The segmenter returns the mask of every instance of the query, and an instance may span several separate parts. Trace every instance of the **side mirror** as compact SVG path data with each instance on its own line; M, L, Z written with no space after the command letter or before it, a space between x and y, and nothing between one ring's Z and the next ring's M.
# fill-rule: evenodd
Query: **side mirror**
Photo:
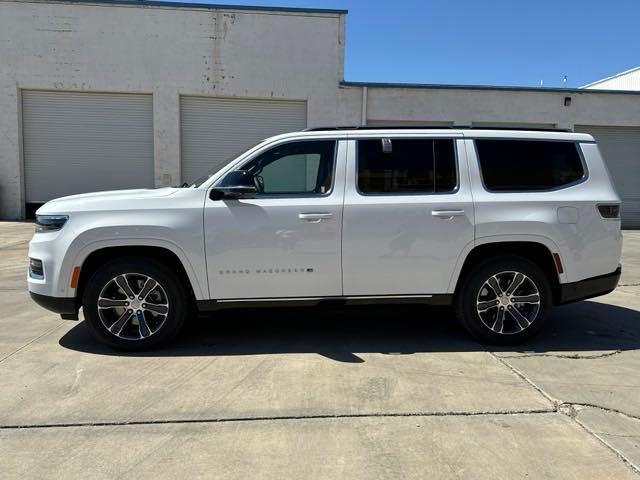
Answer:
M238 198L247 195L251 195L257 193L253 175L249 171L237 170L228 173L215 188L211 190L210 197L213 200L220 200L224 198Z

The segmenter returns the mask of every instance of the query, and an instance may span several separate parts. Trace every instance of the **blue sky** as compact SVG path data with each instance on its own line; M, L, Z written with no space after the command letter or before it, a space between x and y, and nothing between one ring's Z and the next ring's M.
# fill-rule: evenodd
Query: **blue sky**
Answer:
M562 86L563 75L567 76L566 87L578 87L590 82L640 65L640 36L637 29L640 16L640 0L536 0L398 0L394 1L334 0L213 1L193 0L208 3L348 9L345 70L345 79L353 81L539 86L542 79L546 87Z

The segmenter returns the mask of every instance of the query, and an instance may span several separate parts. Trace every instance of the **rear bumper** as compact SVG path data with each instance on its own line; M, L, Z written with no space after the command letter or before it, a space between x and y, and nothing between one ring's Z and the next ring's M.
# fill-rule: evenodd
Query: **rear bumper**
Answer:
M561 284L559 295L558 304L563 304L585 299L607 294L614 290L618 284L621 274L622 268L620 265L616 271L605 275L594 277L571 283Z
M78 311L78 307L76 303L76 299L73 297L68 298L64 297L54 297L30 292L30 296L37 304L46 309L59 314L65 319L77 319Z

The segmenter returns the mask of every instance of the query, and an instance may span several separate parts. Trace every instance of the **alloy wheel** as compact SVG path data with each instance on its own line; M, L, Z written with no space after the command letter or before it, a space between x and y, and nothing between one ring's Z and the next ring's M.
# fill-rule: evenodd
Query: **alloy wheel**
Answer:
M515 271L504 271L491 276L484 283L478 291L476 309L478 315L485 326L495 333L503 335L516 334L526 330L536 319L540 311L541 301L540 293L534 281L525 274Z
M97 305L99 317L103 325L112 335L125 340L141 340L149 337L159 331L165 323L169 310L169 304L168 297L164 289L158 282L148 275L137 273L125 273L112 278L102 289L99 295Z

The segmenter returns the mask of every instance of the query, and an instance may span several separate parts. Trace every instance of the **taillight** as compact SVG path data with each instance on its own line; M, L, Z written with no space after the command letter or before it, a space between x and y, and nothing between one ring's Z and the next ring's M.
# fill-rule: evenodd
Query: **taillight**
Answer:
M599 204L597 208L601 216L606 219L620 219L620 204Z

